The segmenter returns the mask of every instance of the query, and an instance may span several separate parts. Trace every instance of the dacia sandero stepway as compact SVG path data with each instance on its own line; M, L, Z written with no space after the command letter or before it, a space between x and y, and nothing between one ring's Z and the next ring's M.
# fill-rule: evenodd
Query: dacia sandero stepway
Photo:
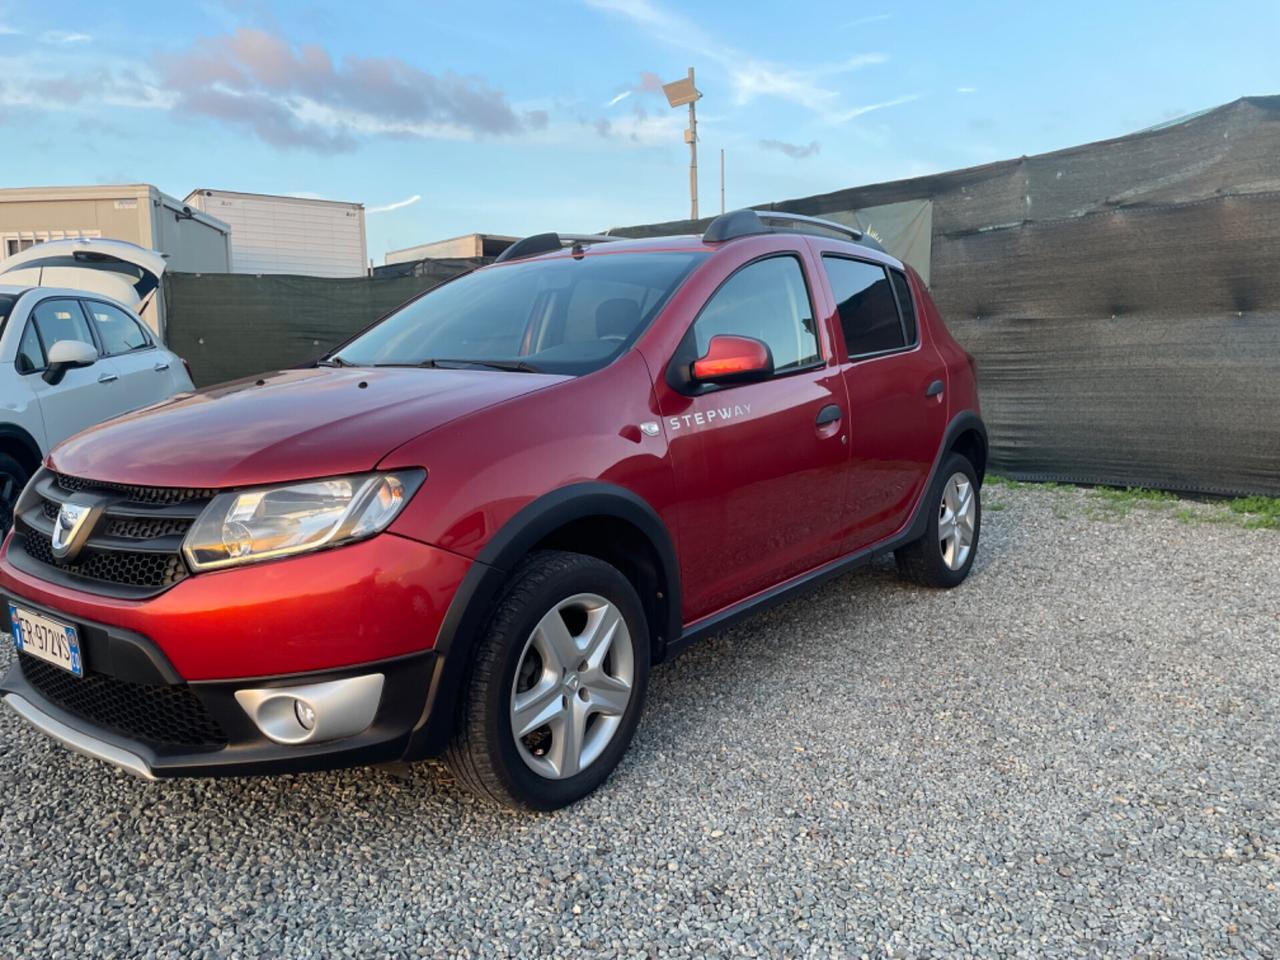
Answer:
M593 791L619 763L639 720L650 669L731 620L889 551L909 580L939 588L960 585L975 562L987 445L971 359L949 335L921 278L852 227L791 214L742 210L718 217L703 235L638 240L542 234L514 243L497 262L428 291L310 365L192 392L74 437L52 451L20 497L0 561L0 592L18 654L0 689L9 708L69 747L149 778L273 773L443 756L463 784L498 804L553 809Z

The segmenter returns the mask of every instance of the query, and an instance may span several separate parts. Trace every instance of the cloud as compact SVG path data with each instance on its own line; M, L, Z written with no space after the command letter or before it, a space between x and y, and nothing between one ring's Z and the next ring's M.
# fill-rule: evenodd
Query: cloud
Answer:
M41 34L41 41L48 44L72 44L85 43L92 40L91 36L85 33L51 30Z
M973 94L977 92L977 87L962 86L955 89L957 94Z
M845 29L891 20L893 14L887 13L870 15L857 18L844 24Z
M11 26L3 22L0 22L0 36L6 36L21 35L22 31Z
M635 103L629 115L611 118L601 118L582 122L592 128L603 139L624 141L645 146L674 143L678 143L685 124L683 113L664 111L652 116L641 104Z
M922 94L910 94L897 97L890 100L856 107L829 116L827 121L833 124L840 124L869 113L901 105L915 101L921 98Z
M642 71L637 81L623 88L605 104L606 109L612 107L634 94L651 94L662 96L662 81L659 75L650 71Z
M793 159L803 159L820 152L820 144L815 140L806 145L799 145L776 139L761 139L758 144L764 149L780 152Z
M421 199L420 194L415 194L407 198L387 204L379 206L367 208L366 212L372 214L376 214L389 212L401 209L418 203Z
M887 62L890 58L884 53L864 53L836 63L795 68L750 56L709 35L690 19L666 9L651 0L585 0L589 6L624 18L661 40L719 66L729 75L733 102L741 107L760 97L771 97L789 101L824 116L842 113L840 94L829 83L831 78L844 73Z
M451 73L431 74L395 57L345 57L338 63L318 44L295 47L270 31L242 28L228 34L198 39L182 52L157 56L153 62L163 87L173 94L173 109L187 115L203 116L246 129L268 144L330 152L352 149L360 136L381 135L468 139L485 135L509 135L546 128L550 118L544 110L516 112L503 94L478 78Z

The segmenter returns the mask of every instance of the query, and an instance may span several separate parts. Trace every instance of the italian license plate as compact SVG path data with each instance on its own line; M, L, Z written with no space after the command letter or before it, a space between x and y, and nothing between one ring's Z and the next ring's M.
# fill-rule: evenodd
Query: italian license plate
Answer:
M62 668L79 677L83 677L83 664L77 627L10 603L9 607L13 638L17 650Z

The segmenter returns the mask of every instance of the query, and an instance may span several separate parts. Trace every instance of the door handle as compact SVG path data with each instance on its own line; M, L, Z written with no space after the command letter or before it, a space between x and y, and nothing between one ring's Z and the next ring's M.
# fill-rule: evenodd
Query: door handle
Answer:
M842 410L837 404L828 404L819 411L816 418L816 425L820 427L837 422L842 418Z
M157 372L162 372L169 369L170 363L166 361L162 361L156 363L153 368Z
M98 382L104 384L113 382L118 379L118 375L113 373L103 373L98 378Z
M944 382L938 378L931 382L926 390L925 395L927 397L941 396L944 391Z

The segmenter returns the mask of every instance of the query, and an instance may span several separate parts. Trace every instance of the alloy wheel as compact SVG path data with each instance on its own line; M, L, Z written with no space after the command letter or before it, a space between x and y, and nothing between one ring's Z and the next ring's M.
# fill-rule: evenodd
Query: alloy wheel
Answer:
M522 759L536 774L548 779L566 779L591 766L617 733L631 699L635 676L634 650L625 619L614 605L597 594L577 594L558 603L542 617L529 636L520 657L510 694L510 726Z
M962 472L955 472L944 486L939 511L938 531L940 548L944 562L952 571L961 569L969 558L974 538L977 503L971 480Z

